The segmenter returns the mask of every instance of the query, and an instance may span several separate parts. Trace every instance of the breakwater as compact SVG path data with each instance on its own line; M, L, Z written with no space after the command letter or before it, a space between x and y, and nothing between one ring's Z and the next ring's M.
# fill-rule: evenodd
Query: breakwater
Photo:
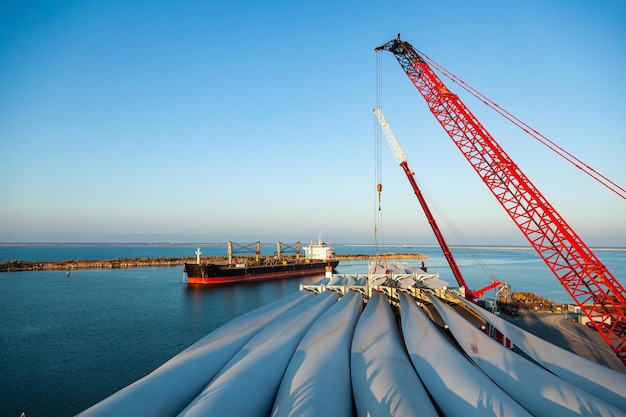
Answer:
M143 257L141 258L119 258L107 260L82 260L44 261L27 261L13 260L0 263L0 272L40 271L99 269L118 269L148 267L169 267L182 265L185 263L191 263L196 261L196 257ZM334 257L339 260L371 260L380 259L384 255L348 254L339 254ZM385 253L384 256L390 259L427 259L426 255L418 253ZM201 261L211 263L227 263L227 257L203 257Z

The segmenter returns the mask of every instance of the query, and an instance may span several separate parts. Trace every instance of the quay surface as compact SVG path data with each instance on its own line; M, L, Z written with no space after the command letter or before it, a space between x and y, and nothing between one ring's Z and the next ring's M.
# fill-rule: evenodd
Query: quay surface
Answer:
M626 368L617 357L598 332L589 327L575 322L566 314L562 314L543 312L523 312L525 318L519 317L502 316L508 321L518 327L573 353L618 372L626 375Z

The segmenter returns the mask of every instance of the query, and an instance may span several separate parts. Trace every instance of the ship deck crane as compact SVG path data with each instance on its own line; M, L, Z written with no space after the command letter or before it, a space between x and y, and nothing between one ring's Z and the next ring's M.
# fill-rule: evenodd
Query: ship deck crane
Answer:
M389 125L380 107L376 107L373 111L389 144L395 159L403 169L422 208L448 263L459 286L464 288L466 298L472 300L479 298L487 291L501 285L500 281L495 280L485 288L479 290L473 291L469 289L452 253L415 179L414 174L409 167L406 155L401 147Z
M386 51L393 53L410 80L424 98L431 112L491 192L562 285L622 362L626 365L626 292L624 288L532 183L456 94L452 93L444 84L424 58L407 42L397 38L375 48L375 52Z

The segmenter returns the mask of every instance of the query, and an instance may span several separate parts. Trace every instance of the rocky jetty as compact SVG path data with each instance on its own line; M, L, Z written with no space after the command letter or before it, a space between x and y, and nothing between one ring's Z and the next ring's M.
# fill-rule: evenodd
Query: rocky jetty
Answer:
M7 261L0 263L0 272L37 271L71 270L90 269L115 269L145 267L167 267L181 265L187 262L194 262L196 258L179 258L173 257L171 258L122 258L107 260L70 260L46 262Z
M120 258L108 260L69 260L48 262L8 261L0 262L0 272L40 271L95 269L116 269L146 267L164 267L181 266L185 263L191 263L196 261L196 257L159 257L155 258ZM380 259L382 255L348 254L336 255L336 259L343 260L369 260ZM384 256L388 259L424 259L428 257L421 254L402 254L386 253ZM202 262L213 263L223 263L227 262L227 258L223 257L202 257Z

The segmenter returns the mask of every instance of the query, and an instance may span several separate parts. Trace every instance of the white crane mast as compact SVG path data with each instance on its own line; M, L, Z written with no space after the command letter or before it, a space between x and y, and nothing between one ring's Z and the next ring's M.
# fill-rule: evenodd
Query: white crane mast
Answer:
M393 132L387 122L379 106L373 110L378 120L382 130L385 135L390 146L394 157L396 161L400 164L407 161L406 155L399 144Z

